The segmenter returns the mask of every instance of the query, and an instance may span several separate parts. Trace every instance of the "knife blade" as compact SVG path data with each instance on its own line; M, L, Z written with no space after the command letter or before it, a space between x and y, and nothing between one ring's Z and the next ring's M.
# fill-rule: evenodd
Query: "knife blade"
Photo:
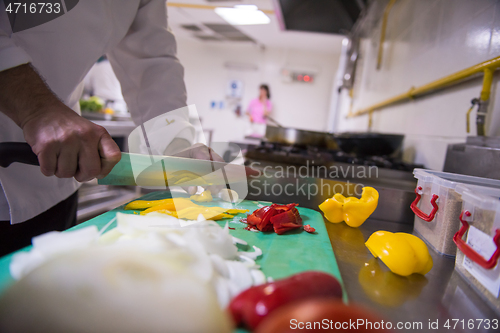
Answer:
M150 186L195 186L222 185L247 181L247 175L254 175L259 172L245 166L221 162L212 161L170 156L155 156L126 153L122 153L122 158L107 176L98 180L98 183L104 185L125 185Z

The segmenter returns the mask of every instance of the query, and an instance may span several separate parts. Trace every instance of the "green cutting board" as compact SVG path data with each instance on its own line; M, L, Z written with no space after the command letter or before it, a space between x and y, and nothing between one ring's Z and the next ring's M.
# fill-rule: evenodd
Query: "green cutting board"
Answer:
M277 280L301 272L311 270L321 271L332 274L342 283L341 277L331 245L322 215L318 212L307 208L297 207L305 225L309 224L316 229L315 233L311 234L301 230L295 230L282 235L271 233L254 232L242 229L247 225L239 222L239 218L244 218L246 214L239 214L234 219L218 221L223 227L227 221L230 227L236 230L229 230L233 236L243 239L251 246L255 245L263 251L263 255L256 261L266 276ZM96 225L100 229L116 216L116 212L133 213L134 211L125 211L123 205L113 210L98 216L69 230L74 230L92 225ZM0 258L0 294L14 281L8 272L12 254ZM270 205L270 202L245 201L238 204L233 208L248 209L250 213L264 205ZM139 200L153 200L169 198L171 193L164 191L148 193ZM207 203L199 203L208 206L217 206L220 202L214 201ZM116 221L108 229L116 227ZM28 247L20 251L27 251L31 247ZM236 332L247 332L242 329Z

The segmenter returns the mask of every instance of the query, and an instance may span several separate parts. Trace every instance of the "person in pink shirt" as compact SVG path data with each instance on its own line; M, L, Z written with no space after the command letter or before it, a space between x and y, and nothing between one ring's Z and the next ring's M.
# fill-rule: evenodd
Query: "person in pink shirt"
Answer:
M268 85L262 84L259 88L259 97L251 100L249 104L246 112L249 116L252 127L252 136L263 136L265 131L266 117L271 114L272 108L272 104L270 100L270 90Z
M259 91L259 97L251 100L249 104L247 110L247 114L249 115L251 123L257 123L266 124L266 117L271 113L272 109L272 104L270 100L270 93L269 86L265 84L261 84Z

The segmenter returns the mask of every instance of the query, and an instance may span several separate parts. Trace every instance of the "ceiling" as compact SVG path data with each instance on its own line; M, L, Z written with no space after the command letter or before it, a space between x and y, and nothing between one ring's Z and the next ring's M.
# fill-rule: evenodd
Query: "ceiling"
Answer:
M341 45L344 36L340 35L320 33L289 31L282 31L277 18L275 14L268 14L271 20L270 24L262 25L238 26L234 27L240 31L249 38L239 36L229 40L219 41L225 38L207 26L213 25L228 24L211 9L207 9L176 7L172 6L176 3L186 5L219 6L217 5L230 7L240 4L252 4L257 6L262 10L274 11L273 0L242 0L238 1L230 0L169 0L169 24L178 39L187 39L201 43L255 43L267 47L271 47L312 51L326 53L340 53ZM196 32L182 28L183 25L195 25L203 30ZM201 35L201 39L194 36Z

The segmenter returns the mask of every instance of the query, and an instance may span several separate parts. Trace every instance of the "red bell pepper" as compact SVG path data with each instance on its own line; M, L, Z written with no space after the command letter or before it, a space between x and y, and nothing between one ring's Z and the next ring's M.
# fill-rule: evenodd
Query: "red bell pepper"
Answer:
M262 320L268 315L280 307L291 302L313 298L325 298L342 299L342 287L335 277L327 273L312 271L297 274L288 278L250 288L244 291L234 298L229 306L229 310L236 324L240 326L245 326L250 329L255 329Z
M244 220L250 227L254 227L261 231L265 232L274 230L278 234L282 234L290 230L302 227L302 219L297 209L295 208L297 204L292 203L287 205L271 204L273 205L263 207L255 211Z

